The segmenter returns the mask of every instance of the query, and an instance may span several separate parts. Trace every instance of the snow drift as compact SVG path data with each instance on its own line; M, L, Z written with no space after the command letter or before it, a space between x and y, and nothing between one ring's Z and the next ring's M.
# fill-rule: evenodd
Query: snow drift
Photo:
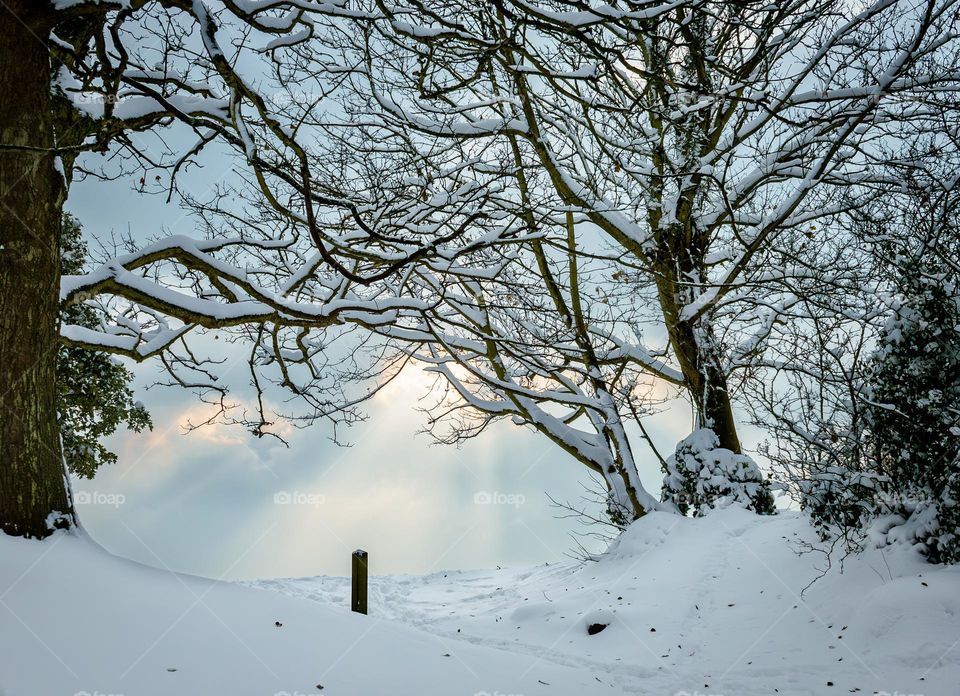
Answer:
M185 576L112 557L82 535L62 533L42 542L0 537L0 693L4 696L55 696L121 694L125 696L271 696L320 694L341 696L414 695L420 696L662 694L720 694L726 696L874 693L955 696L960 682L960 569L929 566L910 548L897 547L849 558L804 590L825 568L823 553L796 553L816 536L797 513L764 518L731 507L694 520L657 512L632 525L598 562L565 562L530 568L371 578L369 617L348 613L349 581L331 577L258 581L254 586ZM604 630L588 636L588 625L605 624Z

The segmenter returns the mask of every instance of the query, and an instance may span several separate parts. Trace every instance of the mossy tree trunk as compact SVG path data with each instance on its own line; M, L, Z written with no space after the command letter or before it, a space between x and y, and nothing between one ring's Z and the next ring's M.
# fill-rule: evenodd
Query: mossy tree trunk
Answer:
M65 188L53 150L55 142L50 86L50 60L46 43L53 6L36 0L8 0L0 14L0 146L0 527L6 534L39 538L49 535L53 528L73 525L74 517L63 465L57 420L55 367L58 346L59 236Z

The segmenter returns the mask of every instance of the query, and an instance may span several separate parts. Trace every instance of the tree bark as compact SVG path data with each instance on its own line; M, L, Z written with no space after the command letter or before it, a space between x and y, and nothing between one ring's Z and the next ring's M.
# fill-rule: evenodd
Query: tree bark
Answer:
M55 373L58 344L59 277L60 273L59 236L65 188L52 150L55 144L50 88L51 68L46 42L53 6L34 0L8 0L0 14L0 146L0 527L6 534L38 538L48 536L54 528L71 526L75 520L60 448Z
M688 390L697 414L697 426L712 429L719 439L720 447L742 453L726 379L716 349L712 328L707 323L696 326L681 321L669 329L672 346L688 386Z
M655 269L659 300L673 353L680 367L697 416L697 427L711 428L717 436L721 447L740 454L741 450L732 404L714 335L707 315L691 322L682 318L683 308L693 299L691 289L697 281L705 276L705 271L690 259L698 254L688 249L679 252L669 247L662 255ZM667 238L673 244L685 237L675 234Z

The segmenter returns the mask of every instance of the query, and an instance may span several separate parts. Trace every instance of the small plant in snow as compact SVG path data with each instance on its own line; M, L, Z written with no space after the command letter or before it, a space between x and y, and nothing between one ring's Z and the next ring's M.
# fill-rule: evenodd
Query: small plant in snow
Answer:
M773 514L775 510L769 484L764 478L758 466L750 457L719 447L719 440L712 430L704 428L695 431L677 445L675 454L666 460L662 494L662 501L674 503L684 516L692 511L693 516L703 516L714 508L737 504L760 514Z

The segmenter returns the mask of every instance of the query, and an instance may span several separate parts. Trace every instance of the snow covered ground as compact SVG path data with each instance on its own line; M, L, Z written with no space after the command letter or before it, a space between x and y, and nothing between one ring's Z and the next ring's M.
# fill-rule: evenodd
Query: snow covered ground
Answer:
M847 559L842 575L836 567L800 595L826 562L822 554L797 555L801 540L813 539L809 527L796 512L765 519L733 508L694 521L657 512L632 526L599 562L480 572L451 572L422 577L375 577L371 591L372 614L413 625L451 640L459 639L576 668L596 680L589 693L687 694L786 694L875 693L956 696L960 693L960 568L930 567L908 549L886 549ZM342 604L350 592L345 578L314 578L257 583L293 596ZM611 623L603 632L589 637L585 627L592 622Z
M283 696L327 695L508 696L634 694L751 696L755 694L916 694L946 696L960 695L960 569L927 566L908 549L875 550L846 561L842 575L836 567L800 595L826 561L822 554L796 554L799 542L812 536L803 519L792 512L765 519L732 508L695 521L657 512L632 526L599 562L555 564L533 568L371 578L370 617L348 613L349 581L331 577L262 581L245 585L173 574L113 557L82 536L61 534L41 543L0 537L0 693L4 696L121 695L126 696ZM591 623L609 623L602 632L587 635Z

